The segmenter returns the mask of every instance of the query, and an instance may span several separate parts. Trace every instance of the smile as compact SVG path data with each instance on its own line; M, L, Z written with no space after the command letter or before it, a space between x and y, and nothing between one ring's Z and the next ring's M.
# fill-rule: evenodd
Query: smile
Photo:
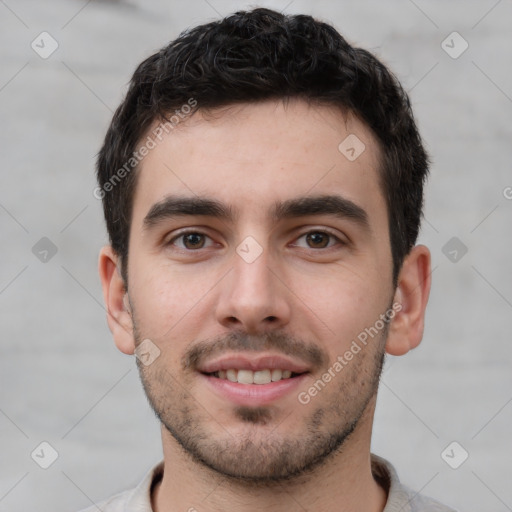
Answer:
M242 384L257 384L261 385L279 381L295 377L299 373L294 373L290 370L274 369L264 369L256 371L253 371L245 369L230 369L226 370L220 370L209 375L221 379Z

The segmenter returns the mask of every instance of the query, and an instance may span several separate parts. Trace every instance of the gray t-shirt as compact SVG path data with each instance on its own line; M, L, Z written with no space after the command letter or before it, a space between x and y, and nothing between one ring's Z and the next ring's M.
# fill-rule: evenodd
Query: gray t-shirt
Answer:
M395 469L387 460L372 454L371 459L374 478L387 490L388 496L387 502L383 512L456 512L455 510L427 497L414 492L400 483ZM140 484L134 489L116 495L107 500L86 509L80 512L98 512L98 508L103 512L153 512L151 505L151 489L162 479L163 471L163 462L161 462L148 473Z

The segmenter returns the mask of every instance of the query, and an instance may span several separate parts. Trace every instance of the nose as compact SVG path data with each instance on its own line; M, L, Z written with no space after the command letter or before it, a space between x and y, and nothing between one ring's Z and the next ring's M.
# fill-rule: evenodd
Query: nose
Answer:
M234 255L234 266L232 270L221 283L221 290L216 309L217 321L226 328L234 329L240 329L252 334L262 333L266 331L280 329L289 323L291 314L290 302L291 294L276 268L273 269L265 251L254 261L249 263L237 254Z

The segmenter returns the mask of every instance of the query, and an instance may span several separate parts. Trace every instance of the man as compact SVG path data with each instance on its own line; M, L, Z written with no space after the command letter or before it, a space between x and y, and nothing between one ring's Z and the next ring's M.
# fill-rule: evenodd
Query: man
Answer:
M164 459L138 487L97 505L103 511L346 511L441 511L452 510L403 487L390 463L369 452L378 385L385 353L403 355L420 343L430 286L430 253L426 247L415 244L419 228L428 163L405 92L383 64L365 50L351 47L332 27L307 16L288 16L262 8L191 29L140 65L133 76L127 96L115 114L99 155L97 196L102 198L111 244L100 251L99 267L110 327L117 347L126 354L135 354L145 392L161 424Z

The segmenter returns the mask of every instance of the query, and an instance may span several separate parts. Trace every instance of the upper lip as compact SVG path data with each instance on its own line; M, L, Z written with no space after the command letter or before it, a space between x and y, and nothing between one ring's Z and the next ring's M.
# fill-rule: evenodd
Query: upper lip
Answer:
M261 355L252 357L246 354L232 354L230 355L225 355L199 365L198 370L203 373L213 373L222 370L227 370L231 369L256 371L268 369L274 369L289 370L295 373L303 373L309 371L309 367L305 364L282 355L273 354Z

